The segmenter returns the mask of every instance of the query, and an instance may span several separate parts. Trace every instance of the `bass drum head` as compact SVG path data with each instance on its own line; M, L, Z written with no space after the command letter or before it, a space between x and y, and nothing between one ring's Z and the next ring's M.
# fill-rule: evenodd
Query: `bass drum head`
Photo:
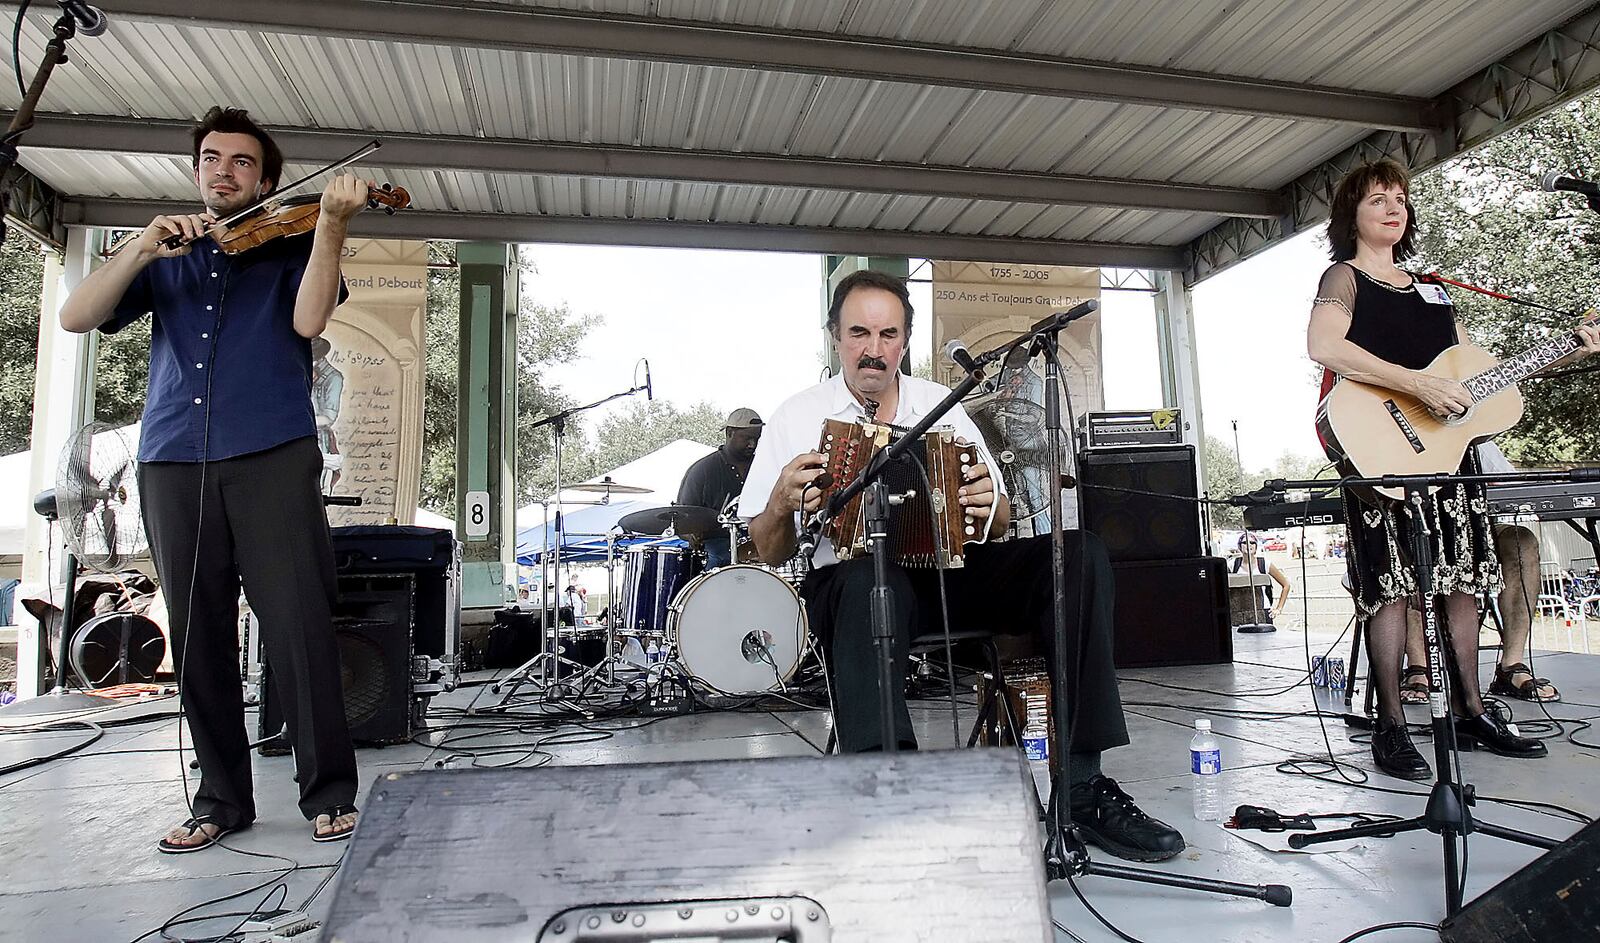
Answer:
M703 575L688 585L674 603L668 625L676 640L679 663L689 675L722 693L753 694L775 689L790 679L799 667L807 638L807 624L802 602L788 582L762 567L735 564Z

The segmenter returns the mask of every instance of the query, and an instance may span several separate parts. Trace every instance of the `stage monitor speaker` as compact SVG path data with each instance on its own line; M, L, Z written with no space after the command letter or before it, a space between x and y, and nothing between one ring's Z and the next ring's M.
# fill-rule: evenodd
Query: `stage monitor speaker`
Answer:
M321 939L346 943L550 943L585 940L917 941L932 943L981 940L1052 941L1042 862L1042 839L1033 784L1016 749L842 756L384 774L374 783L342 866Z
M412 672L415 578L412 574L338 575L338 599L334 612L334 630L339 654L345 711L352 739L358 744L385 744L406 742L411 737L413 718L413 676ZM270 659L263 658L259 700L259 732L261 739L272 737L284 727ZM287 752L287 746L279 739L262 744L261 751L265 755Z
M1120 668L1229 663L1232 659L1232 638L1227 597L1228 577L1224 558L1198 557L1184 560L1113 563L1115 583L1115 665Z
M1548 943L1552 941L1600 940L1600 821L1591 824L1493 887L1441 924L1439 936L1444 943Z
M1192 445L1115 447L1084 450L1079 456L1080 488L1084 526L1099 536L1113 561L1162 560L1198 557L1204 552L1198 506L1194 500L1198 494L1195 449Z

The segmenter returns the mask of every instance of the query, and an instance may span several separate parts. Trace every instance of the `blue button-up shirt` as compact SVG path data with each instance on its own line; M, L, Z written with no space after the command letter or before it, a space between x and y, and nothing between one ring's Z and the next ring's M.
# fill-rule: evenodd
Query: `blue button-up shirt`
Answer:
M309 258L313 236L283 237L234 257L220 251L209 237L195 243L189 255L155 260L137 275L100 331L113 334L148 312L153 317L148 387L139 447L139 460L190 462L224 459L265 450L316 432L311 400L312 370L309 342L293 330L295 299ZM339 303L349 295L341 279Z

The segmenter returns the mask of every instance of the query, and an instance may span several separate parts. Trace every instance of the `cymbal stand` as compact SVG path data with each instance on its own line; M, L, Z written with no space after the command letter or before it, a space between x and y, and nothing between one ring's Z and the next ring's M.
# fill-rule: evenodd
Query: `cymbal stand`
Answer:
M562 661L580 671L586 667L560 655L559 591L556 598L556 617L553 632L549 625L549 609L544 602L544 592L551 583L547 580L540 596L541 628L541 652L493 685L494 693L500 693L508 683L511 689L497 706L504 707L523 684L538 683L548 693L560 685ZM588 404L562 410L532 424L530 430L549 425L552 430L555 481L551 497L555 513L555 546L550 548L548 518L544 532L546 552L541 558L541 567L545 560L550 560L555 581L559 583L561 553L565 535L562 507L562 464L563 444L568 421L577 415L615 400L649 390L648 377L647 382ZM535 672L541 676L537 683L533 678Z

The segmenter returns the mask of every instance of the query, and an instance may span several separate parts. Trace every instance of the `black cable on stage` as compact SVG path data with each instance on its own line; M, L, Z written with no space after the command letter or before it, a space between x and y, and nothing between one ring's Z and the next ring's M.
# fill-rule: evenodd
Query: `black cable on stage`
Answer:
M1361 938L1381 932L1400 929L1416 929L1432 931L1437 933L1440 925L1411 921L1379 924L1365 928L1343 938L1337 943L1350 943Z

